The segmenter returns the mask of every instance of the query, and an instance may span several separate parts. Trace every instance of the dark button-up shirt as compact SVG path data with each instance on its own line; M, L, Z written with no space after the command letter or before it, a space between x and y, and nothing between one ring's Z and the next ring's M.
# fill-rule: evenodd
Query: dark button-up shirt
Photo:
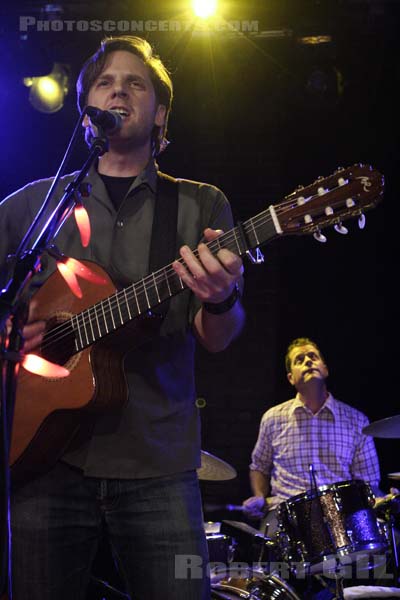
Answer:
M129 400L124 409L97 416L93 419L90 437L77 443L64 454L63 459L80 468L89 476L131 478L145 478L193 469L200 466L200 437L198 409L195 404L193 318L200 304L187 289L172 298L167 316L162 325L160 335L128 353L125 358L124 369L129 391ZM87 248L82 247L74 219L70 218L62 228L55 241L59 249L68 256L95 261L105 269L118 287L123 287L148 275L149 252L157 182L157 167L152 161L136 179L116 212L104 184L94 167L85 179L92 185L90 197L85 201L91 224L91 241ZM228 231L232 226L232 217L229 204L221 191L210 185L180 179L177 233L177 249L185 243L194 248L199 243L206 227L219 228ZM0 206L0 259L15 250L42 202L52 180L40 180L28 185L11 195ZM46 257L43 261L43 272L34 277L38 286L54 271L54 261ZM64 177L53 201L53 207L74 174Z

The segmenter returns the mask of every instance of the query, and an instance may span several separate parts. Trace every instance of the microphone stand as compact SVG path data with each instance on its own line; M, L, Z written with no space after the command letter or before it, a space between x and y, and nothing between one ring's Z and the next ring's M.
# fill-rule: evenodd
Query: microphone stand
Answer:
M5 284L0 286L0 332L2 344L0 348L0 418L0 448L2 459L0 470L0 596L12 600L12 538L10 508L10 468L9 463L13 418L19 367L21 362L24 342L22 331L27 321L31 280L39 269L41 256L47 250L74 208L79 192L79 187L86 176L91 165L108 150L108 140L104 131L97 126L98 134L92 141L89 155L81 169L65 189L62 197L46 222L32 246L28 249L29 240L38 228L40 217L49 204L50 198L55 189L54 181L44 202L27 233L24 237L15 256L7 258ZM7 337L6 328L7 318L13 316L11 333ZM69 151L78 129L76 125L67 153ZM61 175L61 166L55 178L59 179Z

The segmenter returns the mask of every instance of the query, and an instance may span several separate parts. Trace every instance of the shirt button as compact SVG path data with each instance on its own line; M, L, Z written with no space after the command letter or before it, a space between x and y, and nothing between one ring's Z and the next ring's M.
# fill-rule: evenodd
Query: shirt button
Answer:
M124 224L122 220L118 220L116 223L117 227L121 229L122 227L123 229Z

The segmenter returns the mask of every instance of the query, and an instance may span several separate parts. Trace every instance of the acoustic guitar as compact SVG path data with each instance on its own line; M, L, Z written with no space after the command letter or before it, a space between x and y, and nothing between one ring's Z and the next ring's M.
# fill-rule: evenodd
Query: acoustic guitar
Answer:
M117 291L110 278L97 264L86 263L91 269L106 278L106 286L97 286L82 280L83 299L79 299L72 294L59 273L55 271L35 294L40 310L37 317L46 321L46 331L39 353L46 358L69 369L71 374L65 378L51 379L21 371L18 382L10 458L11 472L14 483L22 482L48 470L62 454L77 431L84 417L98 411L118 411L127 401L128 392L123 371L123 358L127 352L155 334L159 326L159 318L150 313L163 302L184 290L185 286L170 264L123 289ZM338 169L333 175L318 179L308 187L299 187L279 204L269 206L266 210L233 228L208 244L210 251L215 254L224 247L239 255L252 257L252 250L276 238L286 235L312 234L320 241L325 241L321 229L331 224L344 233L342 221L356 216L363 227L363 211L373 208L383 196L384 180L381 174L368 165L357 164L345 169Z

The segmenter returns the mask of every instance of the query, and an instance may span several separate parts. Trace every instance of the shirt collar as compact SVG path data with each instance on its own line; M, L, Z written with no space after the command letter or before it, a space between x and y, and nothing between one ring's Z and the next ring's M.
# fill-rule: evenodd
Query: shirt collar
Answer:
M138 175L132 185L129 189L128 193L143 184L148 185L154 194L157 187L157 180L158 166L154 159L151 159L146 166ZM92 192L96 197L101 196L104 192L104 185L98 173L96 165L92 165L88 173L87 179L92 185Z
M328 396L326 400L318 412L317 415L321 414L326 409L330 411L332 415L336 418L337 414L337 409L336 402L331 393L328 391ZM308 413L308 410L300 399L300 397L298 393L294 399L293 399L291 408L290 409L290 416L292 416L294 412L298 409L303 410Z
M158 166L154 159L150 159L147 165L136 178L128 193L133 189L143 184L147 184L154 193L156 192L157 180Z

